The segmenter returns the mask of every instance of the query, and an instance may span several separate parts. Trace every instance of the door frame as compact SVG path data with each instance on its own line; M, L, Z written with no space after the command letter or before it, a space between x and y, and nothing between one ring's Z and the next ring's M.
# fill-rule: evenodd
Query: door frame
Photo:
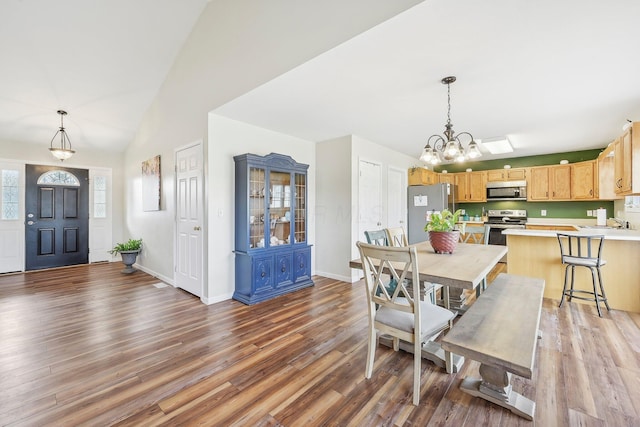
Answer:
M21 253L20 272L25 272L26 264L25 220L26 216L25 209L26 188L25 177L27 164L56 167L61 165L57 162L45 162L33 160L24 160L4 158L0 158L0 163L5 164L11 164L21 171L21 184L19 188L19 192L20 210L18 218L18 225L21 238ZM113 182L111 178L108 183L111 189L107 193L107 203L109 207L110 223L109 247L113 246L112 238L114 222L113 221ZM108 171L111 176L114 170L108 167L104 167L80 165L72 164L63 166L78 169L88 169L90 180L93 173L97 171L102 172ZM95 234L94 223L90 217L89 226L89 261L91 264L91 252L96 249L91 246L92 235ZM90 185L89 194L89 208L90 216L94 215L92 202L93 198L93 193Z
M402 227L407 233L407 176L406 169L390 165L387 168L387 184L386 188L387 204L387 227ZM389 178L392 172L397 173L400 178L400 193L395 197L391 197L394 193L390 187ZM399 198L400 215L398 224L392 223L391 212L391 207L392 203L396 197Z
M185 145L174 148L173 152L174 174L173 182L174 190L174 197L173 248L174 259L173 286L177 288L177 269L179 257L178 232L179 232L178 221L178 191L177 156L180 151L200 145L200 151L202 170L201 176L202 188L202 258L200 263L201 267L202 287L200 298L203 303L207 304L208 296L208 266L206 261L208 252L208 237L207 204L208 196L206 174L206 146L201 138Z

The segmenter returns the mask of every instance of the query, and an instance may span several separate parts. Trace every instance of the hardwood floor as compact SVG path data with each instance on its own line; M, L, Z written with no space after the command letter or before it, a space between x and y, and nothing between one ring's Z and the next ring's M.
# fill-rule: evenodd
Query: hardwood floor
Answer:
M204 425L281 426L320 425L492 426L533 425L502 408L464 393L458 389L462 377L478 375L478 363L468 360L459 374L449 375L428 361L423 362L421 405L412 406L412 355L379 347L373 377L365 381L366 324L363 283L350 284L315 276L316 286L251 307L231 300L208 306L189 294L172 287L154 288L158 280L139 271L132 275L120 275L121 264L115 263L0 276L0 425L40 426L47 425ZM640 426L640 315L614 311L599 319L593 305L570 303L558 310L556 301L544 300L534 379L513 378L515 390L536 401L536 424L542 426L594 425L609 426Z

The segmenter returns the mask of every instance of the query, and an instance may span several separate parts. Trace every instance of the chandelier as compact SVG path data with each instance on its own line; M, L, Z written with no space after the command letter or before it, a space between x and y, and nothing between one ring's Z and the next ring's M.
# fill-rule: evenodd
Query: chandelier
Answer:
M449 161L463 162L467 159L474 159L482 156L478 146L470 133L466 132L455 134L450 117L451 104L450 99L450 84L456 81L456 76L450 76L442 79L441 82L447 85L447 101L448 105L447 116L447 122L445 126L444 136L436 134L429 137L420 157L420 160L432 164L437 164L444 160ZM461 138L469 140L467 150L464 149Z
M67 112L63 110L58 110L57 112L60 116L61 120L61 124L59 129L54 136L51 141L50 146L50 151L53 156L62 161L71 157L76 151L72 150L70 141L65 131L63 123L63 119ZM59 146L54 146L54 141L58 135L60 134Z

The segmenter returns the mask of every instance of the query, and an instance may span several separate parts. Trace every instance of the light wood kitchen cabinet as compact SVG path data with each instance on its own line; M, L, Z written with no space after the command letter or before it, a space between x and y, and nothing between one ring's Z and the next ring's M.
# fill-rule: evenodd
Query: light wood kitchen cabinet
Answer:
M598 199L598 185L599 183L597 177L597 162L594 160L571 164L571 175L570 182L571 200L591 200Z
M530 201L549 200L549 167L546 166L542 167L532 167L530 170L528 185L528 200Z
M410 168L408 171L408 185L430 185L435 184L439 182L438 174L436 172L420 167Z
M486 202L486 189L487 175L486 171L479 171L477 172L464 172L455 174L455 183L457 187L457 200L460 202Z
M561 165L559 166L550 166L549 194L551 200L569 200L571 197L571 165Z
M598 184L598 198L601 200L613 200L622 198L624 196L617 195L615 191L614 168L614 156L615 140L600 154L597 160L598 164L597 170Z
M617 139L614 144L614 177L615 193L621 195L630 194L634 191L633 184L633 129L636 124L629 127L620 138ZM639 187L636 191L640 191Z
M528 201L557 200L571 200L571 165L531 167L530 171L530 176L528 194Z
M517 168L515 169L507 169L487 170L487 182L512 181L520 181L526 179L526 168Z
M541 230L564 231L579 231L578 227L571 225L556 225L536 224L526 224L526 230Z
M439 183L444 183L455 184L455 174L444 173L440 173L439 175L438 173Z

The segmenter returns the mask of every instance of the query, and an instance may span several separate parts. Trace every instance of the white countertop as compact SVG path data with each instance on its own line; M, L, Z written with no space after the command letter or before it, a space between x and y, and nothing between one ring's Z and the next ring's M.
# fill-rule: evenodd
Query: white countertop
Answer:
M551 237L555 238L558 232L563 233L581 235L592 235L596 234L605 236L605 239L614 240L619 240L640 241L640 231L636 230L619 229L611 228L599 228L595 226L589 226L585 227L580 227L580 230L575 232L571 231L539 230L515 229L504 229L503 234L508 235L512 235L538 237Z

